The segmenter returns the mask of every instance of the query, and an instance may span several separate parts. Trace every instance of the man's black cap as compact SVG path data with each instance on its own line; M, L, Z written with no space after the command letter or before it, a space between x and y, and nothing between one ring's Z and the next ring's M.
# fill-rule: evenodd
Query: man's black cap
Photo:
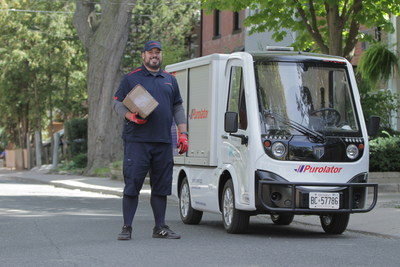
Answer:
M154 48L158 48L158 49L162 50L161 43L157 41L149 41L145 43L143 48L142 52L147 51L149 51Z

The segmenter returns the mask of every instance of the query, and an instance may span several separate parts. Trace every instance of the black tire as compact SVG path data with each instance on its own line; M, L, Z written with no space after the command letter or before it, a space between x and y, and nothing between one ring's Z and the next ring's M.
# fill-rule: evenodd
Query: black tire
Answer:
M196 210L192 208L191 203L190 190L187 178L185 177L179 189L179 206L180 216L183 223L188 224L199 224L202 218L203 212L201 211Z
M271 220L275 223L273 224L280 225L290 225L292 222L294 218L294 214L271 214Z
M335 213L337 214L320 215L320 219L321 225L326 234L342 234L346 229L349 221L350 215L349 213Z
M250 217L248 212L235 209L235 198L233 185L232 180L228 180L223 188L223 192L221 198L222 214L222 218L225 228L228 233L237 234L245 232L249 224L249 219Z

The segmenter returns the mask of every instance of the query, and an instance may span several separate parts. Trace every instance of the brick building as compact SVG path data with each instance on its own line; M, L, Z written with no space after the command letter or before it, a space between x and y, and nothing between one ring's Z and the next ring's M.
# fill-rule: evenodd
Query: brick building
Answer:
M200 31L199 50L195 55L203 56L215 53L231 53L237 51L261 51L265 50L266 46L290 46L296 38L296 32L289 32L284 40L278 43L272 39L272 33L268 32L261 33L257 33L250 35L243 23L244 19L254 11L248 10L243 10L239 12L225 11L214 10L212 13L206 13L203 11L201 16ZM361 31L374 36L376 40L380 40L388 44L389 48L398 52L398 40L400 40L400 21L399 17L391 17L396 32L390 34L384 34L375 28L373 29L361 28ZM359 59L363 52L367 49L369 44L365 42L359 42L356 46L351 63L355 66L357 66ZM395 93L400 93L400 78L398 74L394 74L385 87ZM395 129L400 130L400 117L393 113L392 126Z
M210 14L202 12L201 21L201 54L202 56L214 53L231 53L235 51L244 51L245 32L245 28L243 24L243 19L245 15L245 10L238 12L215 10Z

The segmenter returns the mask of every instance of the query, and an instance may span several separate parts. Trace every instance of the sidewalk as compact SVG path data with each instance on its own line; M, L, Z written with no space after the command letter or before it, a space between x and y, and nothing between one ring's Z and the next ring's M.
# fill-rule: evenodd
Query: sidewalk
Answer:
M391 187L384 184L379 184L380 188L378 196L378 202L373 210L367 213L358 213L350 215L350 220L347 231L355 232L390 238L400 239L400 193L384 189ZM33 169L29 171L11 171L4 168L0 168L0 177L9 178L21 181L47 184L70 189L78 189L83 191L87 191L122 196L123 188L123 182L102 177L89 177L73 175L51 174L47 174L49 170L45 166L39 169ZM293 223L299 223L309 225L315 225L320 226L320 224L318 216L308 216L296 215ZM144 185L141 193L149 193L150 189L148 185Z

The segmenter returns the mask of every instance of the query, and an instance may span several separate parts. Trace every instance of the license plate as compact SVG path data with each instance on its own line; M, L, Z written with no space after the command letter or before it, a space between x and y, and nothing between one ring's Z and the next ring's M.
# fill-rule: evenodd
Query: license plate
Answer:
M339 193L335 193L317 192L310 192L309 195L309 208L312 209L339 209L339 202L340 204L339 197Z

